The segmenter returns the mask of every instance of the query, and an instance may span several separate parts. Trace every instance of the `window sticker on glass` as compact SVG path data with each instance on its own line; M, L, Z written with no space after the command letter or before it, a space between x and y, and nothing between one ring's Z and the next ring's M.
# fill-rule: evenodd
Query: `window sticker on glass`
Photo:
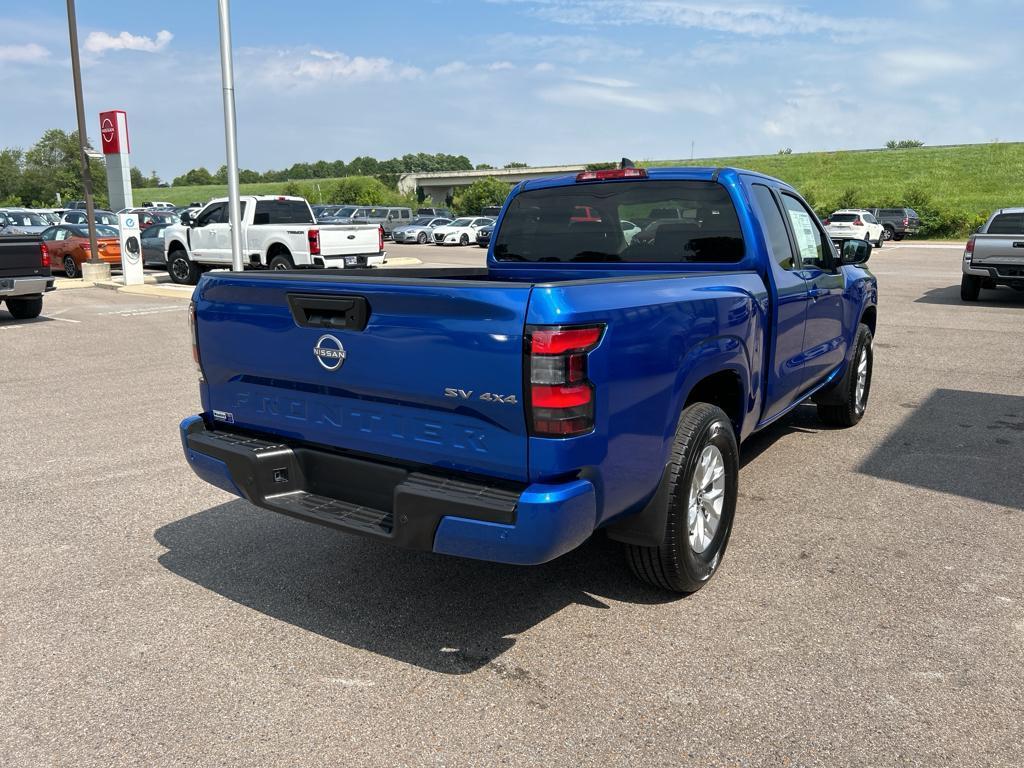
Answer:
M806 263L814 263L819 259L818 240L814 226L809 215L803 211L795 211L790 208L789 213L796 238L801 258Z

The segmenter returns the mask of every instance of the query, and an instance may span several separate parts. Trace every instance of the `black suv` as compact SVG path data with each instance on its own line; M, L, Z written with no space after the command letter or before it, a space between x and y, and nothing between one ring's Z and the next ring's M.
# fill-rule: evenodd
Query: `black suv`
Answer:
M899 241L915 234L920 230L921 222L917 213L912 208L874 208L867 209L884 228L883 236L885 240L894 240Z

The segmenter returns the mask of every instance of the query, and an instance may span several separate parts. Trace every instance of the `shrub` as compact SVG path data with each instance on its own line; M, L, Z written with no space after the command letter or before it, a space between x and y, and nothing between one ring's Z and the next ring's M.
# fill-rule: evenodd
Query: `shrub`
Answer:
M886 144L886 149L904 149L915 148L924 146L924 142L916 139L904 139L902 140L889 140Z

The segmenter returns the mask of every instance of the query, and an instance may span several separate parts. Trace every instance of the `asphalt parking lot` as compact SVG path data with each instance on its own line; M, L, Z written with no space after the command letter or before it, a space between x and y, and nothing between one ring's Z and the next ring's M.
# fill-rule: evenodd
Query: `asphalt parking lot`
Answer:
M745 444L737 522L723 568L705 590L682 600L651 591L632 578L616 546L599 537L546 567L518 568L401 551L259 510L193 477L180 453L177 422L199 408L187 337L185 301L90 288L49 294L40 319L22 323L0 309L0 445L5 467L0 506L0 763L7 765L235 765L571 765L1018 766L1024 763L1024 377L1024 294L986 292L978 305L959 302L960 249L902 244L872 254L881 290L873 388L865 421L848 432L824 429L807 407ZM426 263L481 263L484 250L403 246Z

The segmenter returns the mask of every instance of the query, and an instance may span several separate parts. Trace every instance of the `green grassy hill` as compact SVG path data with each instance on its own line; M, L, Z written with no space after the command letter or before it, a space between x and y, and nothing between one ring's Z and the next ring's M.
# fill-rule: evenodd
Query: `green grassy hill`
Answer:
M1024 204L1024 143L993 143L989 144L915 148L903 150L848 151L675 160L643 161L646 166L701 165L741 167L775 176L797 187L822 216L840 207L910 206L918 210L925 222L927 235L938 237L960 236L977 226L994 208ZM320 198L317 184L326 202L338 179L241 184L242 194L281 194L289 184L315 204ZM226 195L226 186L212 185L140 190L137 199L158 199L180 204Z

